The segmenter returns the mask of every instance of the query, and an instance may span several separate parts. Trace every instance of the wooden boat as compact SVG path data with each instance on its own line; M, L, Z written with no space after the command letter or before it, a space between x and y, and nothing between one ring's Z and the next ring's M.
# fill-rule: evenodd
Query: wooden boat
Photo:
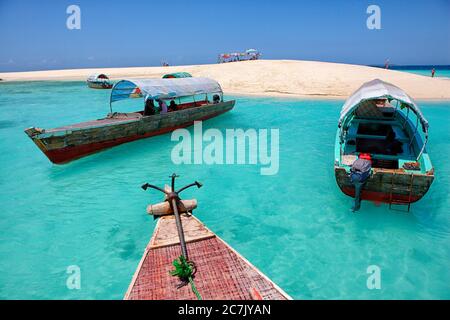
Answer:
M293 299L247 260L209 229L197 218L190 214L197 205L196 200L181 200L184 204L185 213L178 212L174 215L166 198L166 202L147 207L147 212L159 218L153 234L134 275L124 298L128 300L196 300L197 296L189 285L180 286L180 279L170 274L173 269L173 261L180 256L180 244L183 243L185 247L181 246L181 252L187 256L189 251L189 261L195 265L195 273L193 281L200 296L205 300L289 300ZM165 191L170 199L171 188L166 186ZM177 214L181 218L177 226ZM179 235L180 229L183 236ZM187 209L190 213L186 213Z
M287 294L260 271L219 237L211 231L199 220L193 216L184 215L182 217L188 247L191 259L196 262L197 272L195 278L195 284L203 299L208 300L291 300L291 297ZM177 288L179 280L168 273L173 269L172 261L179 256L179 241L176 231L175 217L171 216L164 216L158 220L152 237L144 252L143 256L139 264L126 293L124 299L129 300L195 300L196 296L188 286Z
M355 187L350 178L350 170L356 159L363 156L371 159L372 167L370 176L364 184L360 195L361 199L392 204L403 204L408 205L420 199L427 193L434 178L434 170L426 149L428 138L428 123L416 103L403 90L389 83L377 79L364 84L351 96L346 101L341 112L335 142L335 175L338 186L348 196L355 197Z
M47 157L54 163L60 164L127 142L170 132L178 128L190 126L196 121L200 121L215 117L234 108L235 100L224 101L221 87L216 81L206 78L182 78L180 79L136 79L122 80L115 84L111 92L110 103L110 113L104 118L51 129L43 129L32 127L25 130L28 135ZM151 115L145 115L143 111L128 113L118 113L112 111L112 103L130 98L142 98L149 99L178 100L177 111L173 111ZM213 102L209 101L209 95L213 95Z
M109 78L104 74L94 74L90 76L89 76L86 82L87 82L88 87L96 89L110 89L114 86L113 85L109 80Z
M183 78L192 77L192 75L190 73L186 72L178 72L174 73L164 74L162 78L166 79L171 78Z

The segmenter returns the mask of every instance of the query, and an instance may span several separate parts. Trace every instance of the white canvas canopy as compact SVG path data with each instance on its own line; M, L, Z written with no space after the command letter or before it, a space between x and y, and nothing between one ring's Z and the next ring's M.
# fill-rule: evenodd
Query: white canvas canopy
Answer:
M428 127L428 122L424 117L422 113L411 97L410 97L401 89L394 85L377 79L365 83L347 99L340 113L339 126L341 126L347 116L351 115L354 110L358 107L361 102L368 100L382 98L391 99L395 99L407 105L411 109L413 110L421 122L425 132Z
M94 74L90 75L87 79L87 81L95 82L96 81L107 81L109 79L105 74L97 73L99 74Z
M128 79L117 82L112 89L110 102L113 102L130 98L142 97L154 99L168 99L178 97L194 96L199 94L218 93L223 93L219 83L212 79L199 77L193 77L191 78L176 78L162 79L158 78L146 79Z

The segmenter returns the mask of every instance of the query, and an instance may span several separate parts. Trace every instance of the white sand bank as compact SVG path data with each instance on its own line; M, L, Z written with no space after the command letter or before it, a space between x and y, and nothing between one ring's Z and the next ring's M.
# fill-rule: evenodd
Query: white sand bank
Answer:
M99 72L107 74L113 80L136 77L160 77L166 73L183 71L188 72L195 76L205 76L218 80L227 94L242 94L322 98L336 98L345 99L364 82L377 78L390 82L402 88L411 96L416 99L450 99L450 79L434 78L412 74L406 72L356 65L308 61L284 60L259 60L255 61L238 62L221 64L163 67L140 67L58 70L8 73L0 73L0 78L4 81L59 80L84 80L91 74Z

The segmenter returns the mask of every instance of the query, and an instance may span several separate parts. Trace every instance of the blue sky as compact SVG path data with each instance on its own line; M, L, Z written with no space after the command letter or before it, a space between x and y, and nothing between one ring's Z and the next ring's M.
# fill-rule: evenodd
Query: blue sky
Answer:
M59 1L0 0L0 71L12 71L96 67L145 66L159 65L164 59L172 65L214 63L221 52L242 51L249 48L258 48L266 59L300 59L362 64L383 64L388 57L392 64L450 64L450 0L409 1L387 0L282 1L246 0L207 1L197 0L146 0L109 1L103 0ZM71 3L81 7L81 30L70 30L66 28L67 8ZM381 30L369 30L366 26L367 15L366 10L371 3L381 7Z

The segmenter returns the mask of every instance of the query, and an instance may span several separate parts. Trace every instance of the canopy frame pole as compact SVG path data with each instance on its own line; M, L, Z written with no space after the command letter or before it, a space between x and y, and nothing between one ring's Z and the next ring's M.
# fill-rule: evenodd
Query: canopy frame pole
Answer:
M406 127L406 124L409 119L409 114L410 108L408 104L407 108L406 117L404 119L403 125L403 129L407 128Z
M425 140L423 144L422 148L418 156L417 155L416 161L420 161L419 160L421 157L425 149L426 145L428 141L428 130L426 130L425 135Z
M419 119L417 115L416 118L416 124L414 132L411 137L411 139L408 145L408 149L409 147L410 149L413 142L414 138L418 131L418 129Z
M111 92L110 99L110 104L109 102L110 111L111 115L113 113L112 108L112 94ZM112 90L114 90L113 88Z

